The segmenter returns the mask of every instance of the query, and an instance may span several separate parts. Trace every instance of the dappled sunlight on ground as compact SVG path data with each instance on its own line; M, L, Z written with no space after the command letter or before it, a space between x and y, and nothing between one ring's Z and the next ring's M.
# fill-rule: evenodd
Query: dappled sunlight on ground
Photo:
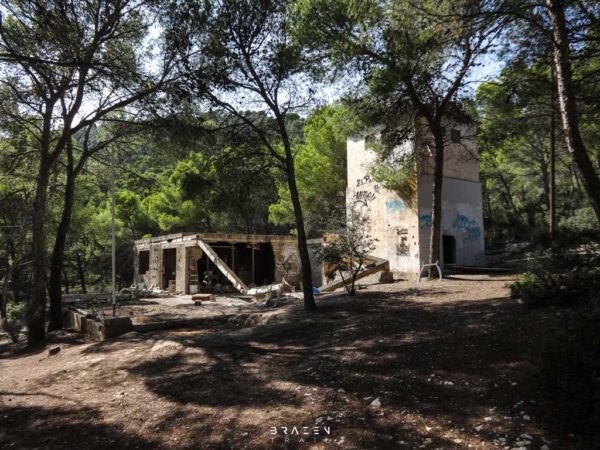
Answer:
M287 448L512 448L529 441L529 447L570 448L569 437L557 436L538 420L538 406L532 402L532 387L526 374L538 338L560 322L556 315L527 310L507 297L507 277L465 276L460 280L427 281L418 286L408 282L367 286L354 298L331 294L320 299L317 313L305 313L299 305L291 305L277 321L245 328L215 326L211 328L128 334L115 340L96 343L66 342L55 357L45 352L18 354L3 353L0 362L2 423L0 444L20 447L81 448L83 436L86 448L103 448L118 441L119 448ZM298 427L299 435L284 436L282 427Z

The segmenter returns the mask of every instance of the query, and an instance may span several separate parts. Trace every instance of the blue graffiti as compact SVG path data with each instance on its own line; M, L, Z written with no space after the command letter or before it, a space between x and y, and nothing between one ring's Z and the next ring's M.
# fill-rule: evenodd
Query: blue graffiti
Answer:
M452 226L458 230L462 230L465 234L464 241L475 241L479 239L481 235L481 231L479 226L476 221L468 218L468 217L461 214L458 214L452 222Z
M402 212L406 210L406 206L405 204L402 200L398 199L394 199L392 200L387 200L385 203L386 211L391 212L396 212L394 211Z
M432 223L432 218L430 214L424 214L419 217L419 224L420 228L424 228L431 227Z

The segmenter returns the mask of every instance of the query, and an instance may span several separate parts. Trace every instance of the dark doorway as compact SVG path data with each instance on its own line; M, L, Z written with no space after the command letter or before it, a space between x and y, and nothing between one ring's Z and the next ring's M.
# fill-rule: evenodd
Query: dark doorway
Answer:
M162 270L162 289L166 290L169 286L169 282L176 279L176 249L163 249Z
M456 241L454 236L448 235L443 235L443 264L454 264L456 261Z
M229 268L247 285L263 285L273 283L275 272L275 258L271 243L259 243L255 244L243 243L215 242L210 244L211 247ZM230 286L230 282L210 260L204 252L202 257L197 260L197 267L200 283L204 289L211 287Z
M275 259L273 249L271 243L262 243L255 246L255 270L253 283L259 286L274 283L275 267Z
M139 254L139 268L138 273L140 274L144 274L149 270L150 256L150 252L148 251L140 251Z

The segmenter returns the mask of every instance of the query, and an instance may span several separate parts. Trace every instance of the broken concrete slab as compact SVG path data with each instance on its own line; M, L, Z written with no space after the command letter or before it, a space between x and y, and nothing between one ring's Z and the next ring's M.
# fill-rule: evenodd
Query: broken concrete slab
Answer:
M213 294L203 293L201 294L195 294L191 297L192 301L216 301L216 296Z
M133 326L131 319L127 317L113 317L103 318L99 320L92 317L88 317L75 311L69 310L65 310L63 314L64 327L71 329L80 333L86 338L94 340L103 340L120 336L132 330Z

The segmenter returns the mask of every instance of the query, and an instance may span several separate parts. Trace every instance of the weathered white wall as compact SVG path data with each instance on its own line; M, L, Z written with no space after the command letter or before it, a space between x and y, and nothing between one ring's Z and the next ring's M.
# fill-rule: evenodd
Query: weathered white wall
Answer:
M428 263L429 255L431 215L433 158L428 155L427 145L433 146L431 137L425 134L416 139L422 155L417 180L417 210L413 212L396 193L384 189L371 179L368 170L375 157L374 153L366 149L364 139L359 138L347 140L347 174L348 178L347 202L362 205L368 212L372 226L372 235L379 240L373 256L388 259L392 271L417 273L422 264ZM446 138L442 200L442 235L454 235L456 246L456 265L484 265L484 240L481 186L479 181L478 150L474 137L476 130L475 125L455 124L446 124ZM453 127L461 130L461 143L450 142L450 131ZM413 142L407 142L399 151L412 151Z
M481 265L485 263L484 256L484 238L481 184L477 182L447 177L444 177L442 188L442 235L454 235L456 246L456 265ZM418 185L419 235L421 263L428 263L429 255L432 197L432 176L423 174L418 177ZM440 242L440 262L443 262L443 248Z
M371 220L372 236L377 239L376 246L373 256L386 259L390 262L390 270L401 272L417 272L419 267L418 234L418 217L416 211L411 210L403 200L395 193L383 188L369 176L369 166L373 161L375 157L374 153L365 149L365 139L349 139L347 143L347 173L348 181L346 197L348 203L353 203L367 211Z
M475 125L470 125L446 122L444 126L445 127L444 166L444 176L459 179L479 182L478 144L475 137L477 129ZM433 150L433 138L426 129L425 132L417 138L417 144L422 151L423 158L421 159L420 170L420 174L433 174L434 160L427 148L428 144ZM461 138L459 143L452 142L450 136L452 128L460 130Z

